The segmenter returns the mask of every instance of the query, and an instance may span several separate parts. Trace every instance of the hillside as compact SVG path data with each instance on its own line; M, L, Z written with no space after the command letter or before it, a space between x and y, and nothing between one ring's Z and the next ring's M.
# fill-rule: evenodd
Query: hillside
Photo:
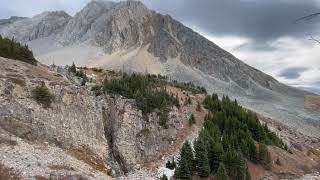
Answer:
M205 117L208 112L201 104L205 99L206 95L201 88L186 84L168 81L165 77L159 76L125 75L119 72L98 69L76 68L77 72L83 71L87 80L84 86L80 73L73 74L70 68L58 67L47 67L43 65L34 66L23 62L0 58L0 151L1 159L0 174L6 177L39 178L45 179L50 178L57 179L62 178L111 179L111 176L125 178L145 178L156 179L167 161L178 155L181 147L186 140L194 141L203 126ZM253 179L265 177L281 178L292 178L319 171L319 139L308 137L270 119L260 118L263 122L267 122L270 129L282 138L289 148L290 152L274 146L269 146L272 162L271 170L266 170L261 165L248 162L249 171ZM48 106L34 98L34 90L43 86L47 87L51 100ZM163 102L153 109L143 112L143 100L149 94ZM150 91L133 99L127 99L131 92L140 91L141 87L129 85L131 81L144 83L146 87L154 87ZM165 126L161 123L163 109L156 110L160 107L167 107L169 111L166 117ZM170 104L171 97L178 99L179 104ZM194 117L194 125L190 124L191 113ZM274 164L279 157L281 165ZM128 86L117 86L119 82ZM120 91L111 91L115 87ZM105 93L100 91L104 89Z
M16 18L0 21L5 23L0 26L0 34L5 37L14 37L19 41L29 45L40 62L47 64L70 65L73 61L82 66L94 67L131 72L138 72L154 74L160 74L174 80L182 82L191 82L197 85L205 87L210 93L217 93L221 98L223 94L236 99L244 106L266 116L277 120L308 135L319 137L319 112L312 112L304 110L304 95L313 95L308 92L299 90L285 85L260 71L247 65L232 55L184 25L167 15L162 15L150 10L140 2L132 1L118 3L93 0L73 17L61 11L53 12L46 12L31 18Z

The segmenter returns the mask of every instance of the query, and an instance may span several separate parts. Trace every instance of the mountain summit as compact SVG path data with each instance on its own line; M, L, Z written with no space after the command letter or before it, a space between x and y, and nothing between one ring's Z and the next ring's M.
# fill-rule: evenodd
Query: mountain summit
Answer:
M298 127L307 135L320 136L318 129L319 124L317 120L318 114L304 111L304 96L312 94L285 85L279 82L272 77L244 63L212 42L167 15L162 15L150 10L142 3L138 1L113 2L93 0L73 17L62 11L54 12L46 12L31 18L16 18L12 20L0 20L6 24L0 24L0 35L8 37L14 37L17 41L28 43L41 63L49 64L53 63L61 65L71 64L73 61L79 65L127 71L167 75L172 80L191 82L206 87L209 92L215 92L220 95L225 94L237 99L246 107L254 110L265 116L274 118L292 127Z

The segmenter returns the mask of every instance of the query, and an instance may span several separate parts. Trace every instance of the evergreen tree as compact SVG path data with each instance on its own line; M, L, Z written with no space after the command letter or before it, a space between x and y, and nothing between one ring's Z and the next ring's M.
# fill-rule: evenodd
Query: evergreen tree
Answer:
M37 65L37 61L34 57L32 52L27 45L23 45L18 42L16 42L14 38L10 39L8 38L4 38L0 37L0 56L3 57L16 60L22 61L33 65Z
M76 73L77 71L74 61L73 64L69 67L68 71L71 73L77 74Z
M189 118L189 124L191 127L194 123L195 125L195 117L193 113L192 113Z
M51 104L53 99L53 95L52 95L47 87L44 82L43 82L41 86L39 86L32 90L32 96L38 103L42 104L44 108L49 108Z
M175 177L178 179L191 179L193 170L194 168L194 159L193 155L192 148L189 142L188 141L183 144L183 145L180 152L180 158L175 171Z
M223 163L220 163L219 166L218 171L217 169L216 180L229 180L228 176L227 175L225 167Z
M224 163L228 174L230 178L237 179L242 179L245 177L245 173L246 167L244 160L241 159L241 158L235 150L232 149L228 151L223 155L223 163Z
M175 171L175 178L178 179L191 180L192 174L191 170L190 172L190 167L188 166L190 166L188 161L189 161L187 157L183 156L181 156L179 161L178 166Z
M168 178L164 173L163 176L159 179L162 180L168 180Z
M218 170L220 162L221 162L223 153L224 153L222 145L219 143L215 143L212 148L212 156L209 160L210 166L211 171L215 173Z
M265 168L269 169L271 166L271 160L270 153L268 151L267 146L263 144L259 144L258 153L259 160L265 167Z
M204 142L199 138L195 143L194 147L195 151L195 159L196 169L200 177L208 177L210 174L210 169L207 152L206 149Z

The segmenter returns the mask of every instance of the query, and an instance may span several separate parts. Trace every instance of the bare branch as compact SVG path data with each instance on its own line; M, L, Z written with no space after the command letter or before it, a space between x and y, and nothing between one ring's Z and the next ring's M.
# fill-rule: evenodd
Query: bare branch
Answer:
M320 13L313 13L315 14L311 14L307 16L302 17L294 21L294 23L298 23L298 22L306 20L304 21L308 21L318 16L320 16Z
M311 35L309 40L317 42L319 44L320 44L320 40L316 39L312 36Z

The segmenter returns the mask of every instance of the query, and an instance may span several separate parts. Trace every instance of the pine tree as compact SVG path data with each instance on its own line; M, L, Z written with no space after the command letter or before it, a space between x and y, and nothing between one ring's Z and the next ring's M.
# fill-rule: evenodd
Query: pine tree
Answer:
M68 71L71 73L75 73L74 74L77 72L76 67L74 61L73 64L69 67Z
M227 175L225 167L223 163L220 163L219 166L218 171L217 169L216 180L229 180L228 176Z
M189 168L189 165L188 158L184 156L181 156L179 161L178 166L175 171L175 178L178 179L184 179L188 180L191 179L192 175L192 173Z
M162 180L168 180L168 178L164 173L163 176L159 179Z
M199 138L195 143L194 147L195 151L195 157L196 169L200 177L208 177L210 174L210 169L207 152L206 149L204 142Z
M215 173L218 170L220 162L221 162L223 153L224 153L222 145L219 143L215 143L212 148L212 156L209 160L210 164L210 167L211 171Z
M184 143L181 149L179 162L178 163L175 172L175 177L178 179L191 179L192 175L192 172L194 168L194 159L193 155L192 148L189 142L188 141Z
M265 167L265 168L269 169L271 166L271 160L270 153L269 153L266 145L264 144L259 144L258 153L258 155L260 163L262 163Z

